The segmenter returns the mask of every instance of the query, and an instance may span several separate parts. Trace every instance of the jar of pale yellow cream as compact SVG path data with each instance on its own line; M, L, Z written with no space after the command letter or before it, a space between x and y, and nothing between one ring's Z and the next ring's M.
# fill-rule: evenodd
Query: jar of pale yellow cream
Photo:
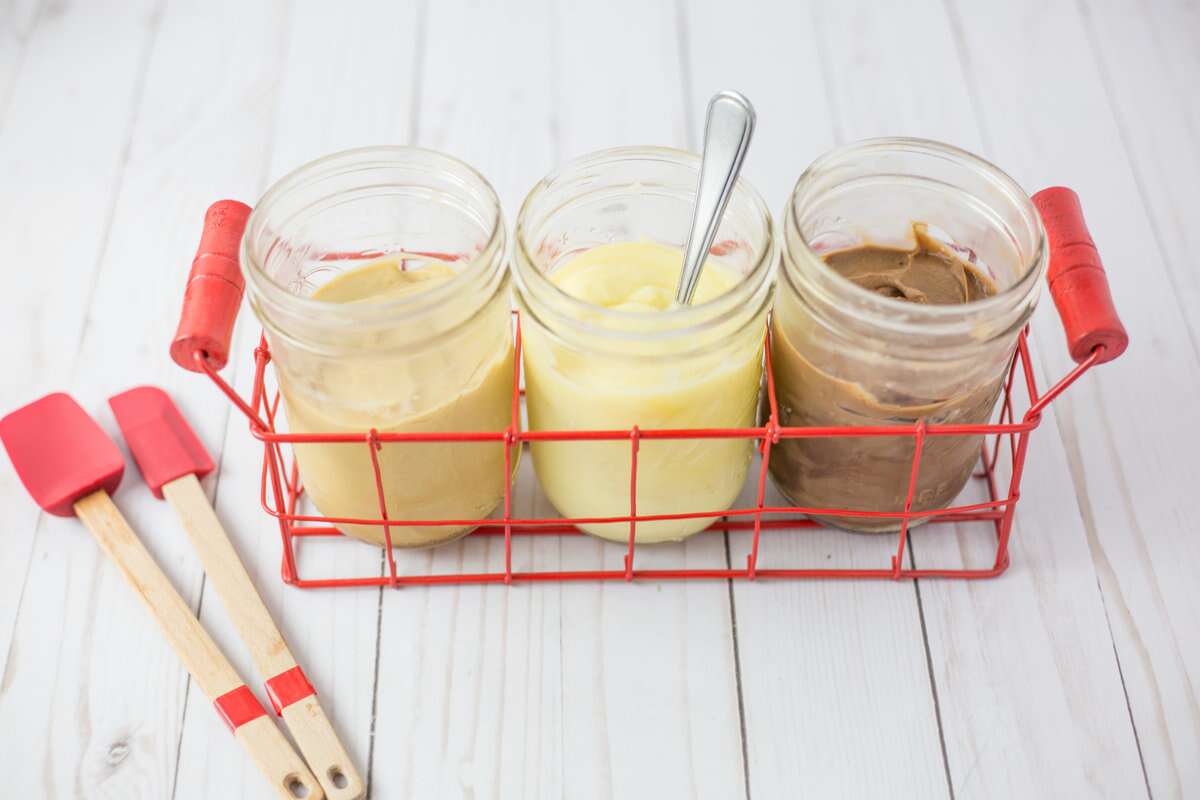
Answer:
M735 188L691 306L672 304L695 197L700 159L692 153L662 148L620 148L587 155L551 174L533 188L518 215L513 263L522 324L528 419L532 431L745 428L755 425L767 311L770 305L775 251L770 213L757 193L743 180ZM753 439L641 439L638 450L636 509L638 517L720 511L729 507L741 490L752 455ZM630 515L631 441L534 441L531 446L535 470L546 495L560 513L571 518L611 518ZM678 540L709 526L713 518L644 521L636 524L636 540L643 542ZM628 522L589 522L580 527L603 538L624 541L630 536Z
M514 362L508 282L504 266L505 230L499 202L491 186L467 164L434 152L405 147L372 147L338 153L303 166L276 183L259 202L248 220L240 254L250 303L265 329L291 433L502 432L511 425ZM504 444L488 442L388 442L378 452L387 516L393 520L457 520L451 525L390 525L392 544L405 547L431 545L457 538L471 529L462 522L486 518L502 500L505 491ZM369 446L362 439L343 443L303 443L294 445L302 483L316 508L346 534L377 544L385 543L379 500Z

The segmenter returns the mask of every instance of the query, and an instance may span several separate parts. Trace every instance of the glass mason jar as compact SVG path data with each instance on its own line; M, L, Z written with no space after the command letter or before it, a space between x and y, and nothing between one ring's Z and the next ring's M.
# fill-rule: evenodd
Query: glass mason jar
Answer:
M990 420L1020 332L1035 308L1046 264L1043 226L1030 199L1012 179L988 162L957 148L931 141L897 138L870 140L837 149L816 160L800 178L785 210L782 278L772 322L772 360L781 426L877 426L915 423L980 424ZM770 470L777 486L796 506L903 512L915 446L913 436L783 439L771 449ZM860 287L822 262L822 254L864 245L912 248L914 223L925 223L927 235L993 282L995 294L972 302L943 305L904 302ZM981 435L926 437L912 507L917 512L947 507L961 491L980 456ZM850 530L897 531L902 519L830 516L821 520Z
M505 261L505 228L499 202L488 182L465 163L435 152L407 147L371 147L336 153L303 166L275 183L252 211L242 243L241 258L250 303L266 331L291 433L502 432L510 426L514 370L511 310ZM495 442L391 442L377 452L389 519L485 519L503 499L505 484L503 444ZM294 445L304 489L323 516L374 521L382 517L367 443L304 443ZM393 295L322 299L354 270L391 261L382 272L402 271L408 290ZM463 536L470 528L460 525L390 527L393 545L407 547L433 545ZM385 544L383 525L336 523L342 533L377 544ZM372 293L370 281L353 285Z
M723 295L687 306L653 311L606 308L569 295L552 281L556 269L602 244L641 243L678 250L680 267L693 208L700 161L695 154L666 148L630 147L596 152L569 163L539 182L527 196L517 220L514 265L517 302L521 315L528 418L531 430L576 430L738 428L754 426L761 378L765 322L771 299L775 248L771 215L757 193L743 180L737 184L717 235L707 269L720 270L732 286ZM741 490L752 454L752 439L640 440L638 454L636 509L638 516L718 511L728 508ZM547 497L567 517L618 517L630 514L631 441L534 441L531 446L535 470ZM635 527L638 542L677 541L710 525L712 518L645 521ZM582 529L609 540L627 541L629 523L583 523ZM634 262L614 260L613 269L638 269Z

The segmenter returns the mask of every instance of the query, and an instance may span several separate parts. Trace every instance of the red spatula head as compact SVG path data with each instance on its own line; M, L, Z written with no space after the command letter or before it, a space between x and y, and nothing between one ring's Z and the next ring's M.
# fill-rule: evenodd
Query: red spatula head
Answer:
M100 489L113 493L121 481L124 467L123 457L115 444L91 417L66 393L52 393L12 412L0 420L0 436L19 477L29 493L42 509L57 516L73 516L75 501Z
M166 392L154 386L141 386L111 397L109 403L123 435L145 481L156 497L162 499L162 485L192 472L200 479L213 470L213 462L201 443Z

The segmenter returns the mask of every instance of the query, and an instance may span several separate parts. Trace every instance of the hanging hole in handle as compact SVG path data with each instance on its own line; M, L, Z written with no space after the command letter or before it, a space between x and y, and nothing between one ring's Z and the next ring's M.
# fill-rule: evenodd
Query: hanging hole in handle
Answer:
M334 786L339 789L345 789L349 784L349 780L338 766L334 766L329 769L328 774L329 779Z
M227 362L234 326L243 297L244 285L239 263L239 246L251 208L234 200L223 200L212 204L206 213L200 242L188 276L177 328L169 349L172 360L188 371L204 371L194 362L193 354L205 350L207 362L214 370L222 369Z
M296 798L304 798L308 797L310 793L309 788L298 776L293 774L288 776L284 779L285 785L289 792Z

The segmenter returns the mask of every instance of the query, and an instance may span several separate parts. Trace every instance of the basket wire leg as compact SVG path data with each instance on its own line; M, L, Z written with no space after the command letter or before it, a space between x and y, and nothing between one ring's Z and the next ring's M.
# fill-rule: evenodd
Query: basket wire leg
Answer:
M300 482L297 461L293 455L285 485L288 499L287 512L289 522L287 526L289 546L294 564L296 560L296 548L298 540L292 533L295 517L303 489ZM297 568L295 576L298 582L300 582Z
M993 569L996 573L1006 569L1009 563L1008 546L1014 519L1016 504L1020 496L1019 487L1029 440L1030 432L1026 431L1019 435L1013 461L1012 473L1003 517L999 523L997 554Z
M1014 351L1010 364L1006 381L1004 386L1002 408L998 423L1002 425L1014 421L1014 414L1012 400L1012 389L1017 372L1017 363L1018 351ZM985 475L993 470L997 462L999 455L1001 440L1004 434L995 433L990 460L986 453L986 441L985 444ZM1012 433L1008 434L1010 447L1014 445Z
M281 467L277 449L268 441L264 446L264 458L266 462L276 506L280 513L278 517L283 547L283 561L281 569L281 576L285 583L294 584L298 580L287 508L287 501L284 495L280 473Z
M635 425L630 431L631 451L630 504L630 523L628 543L628 550L624 557L624 564L625 570L624 577L627 582L632 581L636 531L637 499L637 479L638 457L640 442L640 429Z
M378 431L372 427L367 436L366 441L372 464L380 514L383 523L388 571L388 585L394 588L397 584L397 573L385 494L382 481L381 468L378 454L382 447L378 437Z
M763 343L764 361L765 387L769 413L761 448L762 461L759 474L751 551L747 558L746 576L752 580L756 578L756 574L767 477L772 445L779 443L778 416L778 409L773 372L771 323L769 319Z
M254 351L255 371L251 394L251 400L250 415L252 419L257 416L261 402L265 396L264 386L265 382L265 369L271 358L270 352L264 331L260 336L259 343ZM246 413L245 403L240 403L238 398L234 403ZM201 359L201 363L207 368L207 359ZM217 375L212 370L209 375Z
M754 522L751 551L747 557L746 577L751 580L755 580L759 548L761 528L769 461L773 441L778 435L773 417L766 428L760 448L761 458L757 489L756 508L753 518Z
M263 405L270 432L276 432L276 416L281 397L280 393L276 392L272 403ZM286 463L280 443L277 441L270 444L274 451L274 456L281 471ZM286 520L289 524L289 530L293 521L294 509L289 505ZM289 490L293 490L293 485L285 480L285 485ZM277 504L277 508L285 508Z
M926 422L922 419L917 422L914 434L915 446L910 478L899 535L899 541L897 553L891 558L892 579L899 579L906 547L908 530L911 517L911 510L918 478L921 458L926 432Z
M512 535L511 512L513 480L511 459L513 447L521 448L520 429L520 378L522 358L522 342L520 313L513 309L514 345L512 387L511 394L510 425L504 436L504 516L505 584L512 584Z
M515 439L515 431L511 426L505 433L503 443L504 451L503 466L504 472L503 476L504 494L503 506L504 520L504 555L505 565L504 584L512 584L512 536L511 513L512 489L511 471L512 463L512 443Z
M294 513L294 502L284 490L284 483L281 479L284 462L282 450L277 442L264 441L264 469L269 475L283 543L283 562L281 566L281 576L285 583L294 584L298 582L298 573L291 529ZM251 418L250 425L252 429L258 428L262 434L275 431L275 414L280 399L277 392L274 405L264 403L263 408L266 418L265 426L256 415ZM258 398L263 391L259 377L256 373L255 383L257 390L254 394L256 407L258 404ZM256 360L263 357L256 352Z

